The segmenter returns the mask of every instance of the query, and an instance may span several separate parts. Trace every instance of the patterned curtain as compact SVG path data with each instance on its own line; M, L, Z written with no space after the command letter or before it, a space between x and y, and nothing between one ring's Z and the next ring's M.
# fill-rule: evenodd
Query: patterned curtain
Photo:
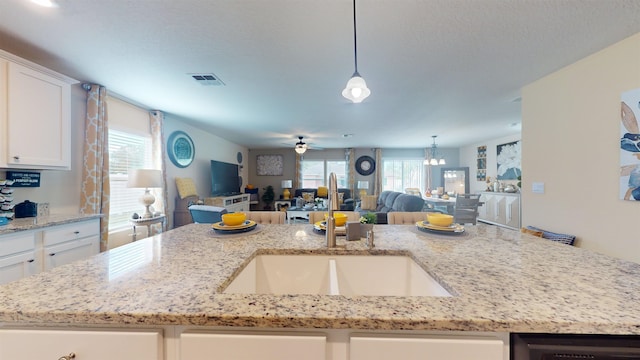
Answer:
M164 114L160 111L155 110L149 112L150 125L152 141L152 152L154 169L160 169L162 172L162 181L161 196L156 196L156 202L153 204L155 209L165 214L168 207L168 194L166 174L165 153L165 149L163 131L163 126ZM172 228L172 224L169 224L168 228Z
M83 88L87 89L87 107L85 121L85 137L83 159L80 212L82 214L103 214L100 223L101 230L100 249L105 252L108 248L108 232L110 196L109 175L108 130L107 101L107 91L105 87L93 84L85 84Z
M348 172L347 170L348 187L350 190L353 198L355 198L355 150L352 148L350 148L345 151L347 165Z
M376 166L375 165L374 180L374 195L378 196L382 191L382 166L381 157L382 151L379 147L374 149L375 162Z
M296 189L301 188L302 179L301 176L302 176L301 171L301 164L303 159L302 155L296 152L295 171L293 188Z

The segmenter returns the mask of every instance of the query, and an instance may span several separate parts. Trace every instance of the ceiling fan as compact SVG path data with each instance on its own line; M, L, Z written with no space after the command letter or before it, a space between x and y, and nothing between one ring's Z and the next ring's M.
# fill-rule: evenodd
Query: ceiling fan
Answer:
M299 141L295 143L294 150L299 154L303 154L308 150L322 150L324 149L313 145L312 143L308 143L304 141L304 137L299 135L297 136L298 140Z

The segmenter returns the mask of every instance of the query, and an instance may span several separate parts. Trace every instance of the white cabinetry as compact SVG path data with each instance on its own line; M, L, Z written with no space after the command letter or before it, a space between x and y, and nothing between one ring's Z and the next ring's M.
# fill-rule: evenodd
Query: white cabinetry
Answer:
M100 240L100 220L96 218L74 222L68 224L51 226L38 230L26 230L0 236L0 285L12 281L77 260L85 259L99 252Z
M65 225L60 225L45 229L42 233L43 237L44 257L44 270L46 270L78 260L87 258L99 252L100 235L99 220L79 222Z
M514 229L519 229L521 226L520 194L516 193L482 192L481 194L480 201L484 203L483 206L479 207L479 216L477 220Z
M0 359L59 359L74 353L75 359L100 360L128 359L143 360L164 360L161 332L157 331L99 331L85 330L81 331L59 330L7 329L9 330L0 330Z
M0 138L5 145L0 150L0 167L27 169L71 169L70 151L71 147L70 136L71 123L70 112L70 84L76 81L0 50L0 108L7 109L0 114Z
M255 359L266 360L326 360L326 335L312 335L293 334L289 335L273 333L255 334L257 333L183 333L180 338L180 360L207 360L215 358L217 360Z
M437 336L416 337L410 336L406 337L398 336L377 336L366 335L362 336L351 336L349 349L350 355L349 360L385 360L398 358L405 360L440 359L453 360L499 360L504 359L505 344L500 339L488 337L484 338L459 336L461 337Z
M240 194L238 195L218 197L213 197L205 198L204 201L205 205L209 205L227 208L227 212L242 212L250 210L250 194Z
M40 272L40 264L38 255L36 251L35 236L35 232L31 231L27 231L14 234L6 235L0 238L0 284L4 284Z

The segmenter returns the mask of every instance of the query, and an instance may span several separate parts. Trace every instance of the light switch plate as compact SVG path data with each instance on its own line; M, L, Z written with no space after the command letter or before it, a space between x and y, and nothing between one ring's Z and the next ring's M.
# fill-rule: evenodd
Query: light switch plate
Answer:
M535 182L533 183L532 184L532 192L541 194L544 193L544 183L542 182Z

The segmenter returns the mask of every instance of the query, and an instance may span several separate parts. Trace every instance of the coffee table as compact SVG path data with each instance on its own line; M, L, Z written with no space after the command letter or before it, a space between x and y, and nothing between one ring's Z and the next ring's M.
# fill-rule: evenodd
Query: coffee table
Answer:
M309 213L313 211L326 211L326 208L322 208L314 207L309 209L303 208L291 207L286 210L287 222L288 224L292 224L297 219L304 219L308 222L309 217Z

